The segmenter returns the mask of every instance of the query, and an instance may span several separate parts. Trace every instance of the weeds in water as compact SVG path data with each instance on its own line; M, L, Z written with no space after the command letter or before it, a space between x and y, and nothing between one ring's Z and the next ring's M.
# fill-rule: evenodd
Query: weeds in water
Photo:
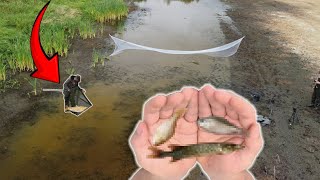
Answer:
M30 93L33 93L36 97L38 93L37 94L38 90L37 92L38 86L38 82L36 78L32 78L32 79L25 78L26 81L31 85L33 90L31 92L27 93L30 98Z
M75 70L72 66L71 68L68 68L64 71L70 76L72 75L75 74Z
M83 21L79 23L79 29L78 27L80 37L84 38L82 39L92 38L96 36L96 27L95 29L94 24L88 21Z
M104 66L105 60L105 56L101 53L98 51L94 49L93 48L92 59L93 57L93 62L92 66L94 67L97 65L95 64L101 63L102 66Z

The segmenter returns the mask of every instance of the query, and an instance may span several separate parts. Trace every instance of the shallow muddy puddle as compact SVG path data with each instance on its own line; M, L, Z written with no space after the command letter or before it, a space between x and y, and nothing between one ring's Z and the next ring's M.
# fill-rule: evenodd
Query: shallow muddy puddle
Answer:
M187 85L201 86L200 82L206 82L211 78L222 84L230 80L230 62L225 58L214 58L201 55L166 55L157 53L141 51L128 51L111 58L107 63L126 72L116 84L108 82L108 78L91 81L91 85L83 86L87 91L87 95L93 104L93 107L79 117L63 113L63 98L49 98L47 103L52 105L49 111L40 111L35 114L36 123L30 127L28 123L10 137L6 139L8 152L0 160L0 179L127 179L134 170L135 165L127 145L128 127L132 127L132 122L138 120L142 105L146 98L162 90L178 90L169 88L181 87ZM125 40L144 45L157 48L183 50L200 50L219 46L225 43L219 20L224 13L225 7L221 2L214 0L187 1L153 0L148 0L137 3L138 9L130 14L122 30L116 36Z
M69 114L63 113L63 101L62 97L48 100L52 107L57 108L53 112L49 113L45 111L38 113L36 117L39 121L32 126L26 126L22 129L16 132L14 136L10 138L9 149L10 153L8 157L0 161L0 171L1 179L10 179L14 177L39 178L47 178L57 176L67 177L66 175L74 176L78 173L84 172L87 174L91 174L98 170L105 175L108 176L118 161L111 161L119 155L119 145L116 144L118 139L122 138L121 132L125 129L127 124L122 118L127 112L118 112L113 108L119 98L118 87L112 86L108 86L101 84L96 84L91 88L87 88L87 94L94 106L79 117ZM70 172L75 174L69 174Z
M130 14L129 19L125 24L124 31L116 34L115 36L130 42L156 48L176 50L201 50L216 47L224 44L224 35L220 27L220 18L224 16L224 12L227 7L220 2L216 0L186 1L168 0L148 0L137 4L140 9ZM182 66L187 69L197 70L205 74L213 70L207 67L214 61L214 58L203 55L170 55L153 52L128 50L118 55L110 58L116 63L123 66L128 66L136 72L145 72L141 65L152 65L156 64L158 68L169 66ZM195 61L199 63L196 67L190 63Z

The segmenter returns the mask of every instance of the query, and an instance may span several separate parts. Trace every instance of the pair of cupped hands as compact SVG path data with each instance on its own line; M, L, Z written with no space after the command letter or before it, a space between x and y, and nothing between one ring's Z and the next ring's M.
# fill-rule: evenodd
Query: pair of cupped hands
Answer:
M207 176L213 179L254 179L248 169L252 166L264 143L260 126L256 120L256 111L253 105L248 102L247 100L231 91L221 89L217 89L210 85L205 85L200 90L190 87L186 87L179 91L171 93L167 95L159 94L149 99L144 105L142 119L137 124L136 128L129 141L137 163L141 168L130 178L135 179L183 179L198 161ZM185 145L212 142L226 142L230 143L243 144L245 148L229 154L221 155L214 155L184 159L175 162L171 162L171 158L155 159L151 159L146 156L153 154L149 147L152 146L151 139L156 130L159 125L170 118L176 110L180 109L187 107L186 112L183 117L178 120L173 137L163 144L157 147L162 150L169 151L168 145L172 144L179 145ZM246 136L232 135L218 135L206 132L197 126L197 121L199 118L213 116L223 117L233 124L246 130Z

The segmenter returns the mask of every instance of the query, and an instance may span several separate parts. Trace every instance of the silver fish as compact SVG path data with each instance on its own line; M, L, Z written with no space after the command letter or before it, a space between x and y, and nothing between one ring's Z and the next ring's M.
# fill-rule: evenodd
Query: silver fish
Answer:
M165 121L157 128L155 133L152 138L152 142L151 143L155 146L161 145L162 144L168 140L173 136L175 129L177 120L181 118L184 114L186 112L186 108L183 108L176 111L171 118Z
M244 132L243 129L236 126L227 121L225 118L212 116L210 117L202 118L197 121L199 127L200 127L206 131L212 133L222 135L234 135L238 134L243 135Z

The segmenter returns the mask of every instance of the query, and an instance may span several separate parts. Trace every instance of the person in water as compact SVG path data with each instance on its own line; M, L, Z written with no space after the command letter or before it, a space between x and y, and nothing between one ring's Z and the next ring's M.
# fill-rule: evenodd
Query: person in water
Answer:
M65 103L65 109L66 111L71 104L71 107L74 107L78 105L78 100L80 95L80 91L83 92L85 90L79 87L79 82L80 84L81 79L80 75L72 75L64 84L63 88L63 92Z

